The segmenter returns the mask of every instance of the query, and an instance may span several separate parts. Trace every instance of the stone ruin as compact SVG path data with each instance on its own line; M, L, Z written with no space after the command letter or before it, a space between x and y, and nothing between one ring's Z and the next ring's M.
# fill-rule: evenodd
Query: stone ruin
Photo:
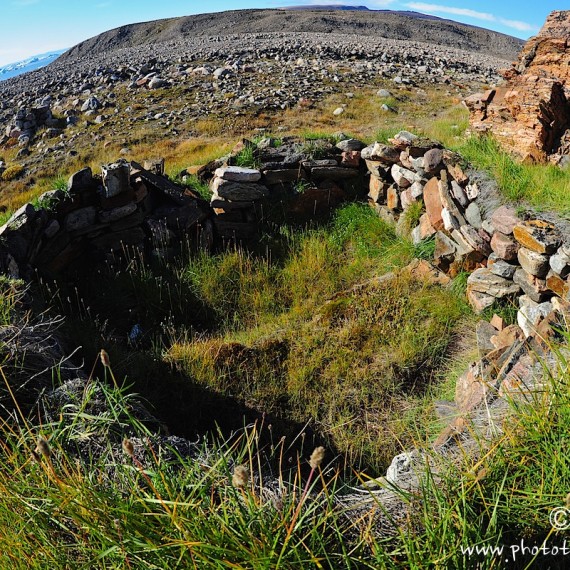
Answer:
M490 90L470 96L464 101L470 112L471 129L477 133L492 133L504 148L528 162L544 162L548 160L562 166L570 165L570 11L552 11L540 32L526 43L517 60L510 69L503 71L506 84Z
M433 239L435 247L432 261L416 260L405 269L415 278L448 287L455 276L468 271L467 298L478 315L506 302L517 308L517 323L508 325L499 315L479 321L476 334L479 357L457 381L454 401L444 403L440 416L447 424L433 444L433 450L447 458L471 448L477 453L477 437L495 433L506 413L506 398L523 396L544 382L545 365L555 367L551 345L559 331L570 325L570 225L500 204L496 187L480 173L469 170L461 157L436 143L403 131L387 144L377 142L368 146L355 139L341 140L338 144L326 143L308 153L302 142L290 139L279 145L269 139L255 145L245 140L230 155L198 169L197 176L210 183L210 204L191 189L177 185L164 176L164 160L147 161L144 165L122 161L103 167L101 176L94 176L89 167L76 173L69 180L67 192L55 190L40 197L39 208L27 203L0 230L0 271L14 277L33 278L35 272L54 276L79 262L104 262L131 247L147 258L168 258L184 239L207 251L232 243L255 240L261 224L271 213L271 205L286 215L309 219L334 207L341 201L368 193L369 204L400 233L409 235L416 244ZM385 479L411 490L419 485L417 473L425 466L425 451L415 450L395 457ZM237 153L250 144L259 168L243 168L235 165ZM377 498L385 504L400 503L391 489L381 489Z
M209 203L190 187L175 184L164 175L164 160L147 160L144 165L123 160L102 167L101 175L95 175L88 167L72 175L65 190L52 190L40 196L36 205L29 203L20 208L0 230L0 271L16 278L32 279L35 273L52 278L79 264L108 263L133 254L169 260L176 256L184 244L211 252L230 243L245 243L257 237L261 223L276 215L290 219L306 220L327 212L342 201L355 196L357 189L365 187L366 166L352 146L361 150L365 145L357 141L343 141L336 145L326 142L312 144L303 152L306 143L292 139L284 141L276 149L274 142L269 139L257 146L248 141L240 143L232 153L199 169L196 175L210 186L211 198ZM259 169L235 167L236 158L248 145L260 165ZM315 153L323 157L314 160Z

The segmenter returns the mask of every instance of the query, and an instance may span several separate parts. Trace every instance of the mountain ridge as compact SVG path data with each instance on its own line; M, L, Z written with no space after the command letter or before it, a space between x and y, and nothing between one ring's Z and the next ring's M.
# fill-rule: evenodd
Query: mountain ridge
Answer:
M66 51L65 49L61 50L57 50L34 55L22 60L2 65L0 65L0 81L8 79L48 65L56 59Z
M92 56L123 48L176 41L182 38L201 36L222 36L241 34L302 32L320 33L357 34L364 36L414 41L460 49L490 55L511 61L515 59L524 42L517 38L489 30L417 13L388 11L323 9L290 10L280 9L251 9L202 14L125 25L108 31L83 41L72 48L61 57L62 61Z

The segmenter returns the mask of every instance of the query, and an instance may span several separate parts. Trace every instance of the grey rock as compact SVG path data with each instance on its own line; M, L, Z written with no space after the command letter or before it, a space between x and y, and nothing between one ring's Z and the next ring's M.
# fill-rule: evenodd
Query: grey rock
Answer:
M410 188L411 196L416 200L422 197L423 195L423 191L425 184L421 181L415 181Z
M460 222L458 220L447 208L443 208L441 214L445 230L449 232L453 232L453 230L459 230L461 226Z
M403 130L399 132L395 135L394 140L398 143L406 145L411 146L414 141L418 139L418 136L408 131Z
M521 268L520 268L515 271L513 278L513 281L520 286L524 293L534 301L538 303L545 301L548 294L552 294L549 290L546 284L546 281L531 275Z
M216 178L211 185L211 189L213 193L212 200L220 198L232 201L255 201L269 196L269 190L264 186L257 183L244 183L226 180L220 178Z
M427 151L424 156L424 167L426 171L430 173L434 173L437 171L443 160L443 151L438 148L434 148Z
M58 233L60 229L60 225L58 221L54 219L47 224L47 225L44 231L44 234L47 239L51 239L52 238Z
M361 157L366 160L375 161L390 165L398 163L400 159L400 152L392 146L390 146L377 142L365 148L361 152Z
M91 111L95 111L101 108L101 103L99 101L96 97L89 97L83 104L80 111L84 112Z
M517 314L517 322L527 338L534 334L535 328L541 318L548 316L554 309L552 302L537 303L531 297L524 295L519 298L519 306L520 308Z
M350 179L358 177L359 173L357 169L348 168L340 167L315 167L311 169L311 173L312 177L318 180L326 179L333 180L346 179Z
M8 231L15 231L20 230L33 222L36 216L36 209L32 204L26 203L17 210L0 229L0 237Z
M99 218L100 222L105 223L110 223L126 217L134 213L137 209L137 205L134 203L130 203L110 210L104 210L99 213Z
M407 188L411 186L414 182L421 180L421 177L417 174L410 170L402 167L396 164L394 164L391 169L391 173L394 180L397 185L402 188Z
M75 231L83 230L95 223L97 213L95 207L90 206L73 211L65 217L64 225L65 229L70 232Z
M509 280L494 274L488 268L481 268L474 271L469 277L467 281L468 289L488 295L497 298L503 298L520 292L519 285Z
M495 349L494 345L491 341L491 337L495 336L497 334L497 330L488 322L483 320L477 323L476 327L476 331L477 347L481 355L485 355Z
M130 165L124 160L122 159L116 163L102 166L102 172L103 184L105 192L105 197L110 198L125 192L129 189L130 179Z
M340 141L336 144L336 148L344 152L353 151L361 151L366 145L360 141L356 139L348 139Z
M518 259L519 263L524 270L531 275L532 275L541 279L545 278L549 270L549 256L535 252L521 246L518 252Z
M411 453L403 453L394 457L386 473L386 480L390 483L397 485L401 482L402 477L409 474L413 464L413 457Z
M478 205L472 201L466 209L464 215L467 222L472 226L477 229L482 229L482 219L480 210Z
M570 256L565 249L561 246L555 254L550 257L549 262L550 266L552 270L563 278L566 278L570 273Z
M519 266L512 265L501 259L497 259L493 264L489 266L490 271L494 274L498 276L502 277L506 279L512 280L515 272Z
M235 166L228 166L216 169L215 176L220 179L238 182L258 182L261 178L261 172L256 169L247 168Z
M167 81L157 76L151 79L148 85L149 89L156 89L165 87L169 85Z

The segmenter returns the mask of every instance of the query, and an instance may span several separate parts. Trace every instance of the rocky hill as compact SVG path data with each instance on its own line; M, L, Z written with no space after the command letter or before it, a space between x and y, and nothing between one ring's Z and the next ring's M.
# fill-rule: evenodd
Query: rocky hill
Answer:
M309 32L319 34L339 34L419 42L471 51L507 60L514 60L523 44L522 40L492 31L455 22L431 17L427 19L424 15L410 12L346 10L244 10L205 14L126 25L104 33L82 42L67 52L61 59L65 60L89 57L122 48L176 41L202 36L225 36L229 34L276 33L290 33Z

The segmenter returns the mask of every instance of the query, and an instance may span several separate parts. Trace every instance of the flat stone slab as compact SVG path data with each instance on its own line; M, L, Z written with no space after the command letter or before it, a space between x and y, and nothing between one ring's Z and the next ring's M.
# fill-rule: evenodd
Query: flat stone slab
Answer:
M212 183L211 188L214 194L213 199L218 197L232 201L255 201L269 196L269 190L263 185L256 183L245 183L226 180L217 177Z
M467 281L468 289L489 295L496 298L502 298L520 292L519 285L509 280L494 274L488 268L481 268L474 271L469 277Z
M258 182L261 178L261 174L260 170L236 166L228 166L216 169L214 175L218 178L231 181L240 182Z

